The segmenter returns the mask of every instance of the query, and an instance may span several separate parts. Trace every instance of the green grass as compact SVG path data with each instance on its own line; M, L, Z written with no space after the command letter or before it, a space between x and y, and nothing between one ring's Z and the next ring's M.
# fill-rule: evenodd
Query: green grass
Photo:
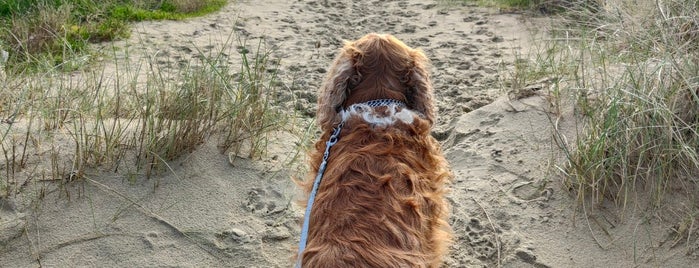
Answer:
M197 6L196 1L173 0L171 1L166 1L161 5L156 8L147 9L128 4L118 4L108 9L109 17L125 21L161 20L179 20L192 17L204 15L219 10L228 2L224 0L215 0L201 1Z
M13 51L8 60L8 74L26 70L26 66L39 67L48 63L48 67L61 66L65 67L64 63L90 54L89 43L110 41L129 37L130 33L129 23L134 21L151 20L179 20L203 15L220 10L228 2L224 0L110 0L100 1L92 0L8 0L0 3L0 50ZM81 67L71 65L72 69Z

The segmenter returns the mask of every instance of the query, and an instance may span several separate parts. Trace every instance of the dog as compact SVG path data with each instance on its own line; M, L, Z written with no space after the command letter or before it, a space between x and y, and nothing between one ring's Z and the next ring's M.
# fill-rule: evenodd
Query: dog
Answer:
M432 87L428 72L429 62L423 52L409 47L392 35L371 33L353 42L346 42L334 62L321 86L318 100L317 121L322 134L310 154L311 175L316 177L322 164L321 176L314 203L310 210L306 245L296 257L301 267L440 267L453 238L447 221L449 208L445 198L446 184L452 177L438 142L429 134L435 118ZM310 179L300 183L307 196L312 194L314 180ZM390 99L384 103L369 105L370 101ZM330 148L327 160L323 165L325 149ZM333 137L337 141L329 147L326 142Z

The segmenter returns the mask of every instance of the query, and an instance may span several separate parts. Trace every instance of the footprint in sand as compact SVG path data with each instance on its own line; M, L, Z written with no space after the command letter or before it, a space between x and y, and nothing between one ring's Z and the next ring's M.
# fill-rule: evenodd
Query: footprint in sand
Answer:
M255 215L264 217L283 212L288 209L288 200L284 200L282 193L277 190L268 187L264 189L260 188L254 188L249 191L248 192L245 204L244 203L245 208Z

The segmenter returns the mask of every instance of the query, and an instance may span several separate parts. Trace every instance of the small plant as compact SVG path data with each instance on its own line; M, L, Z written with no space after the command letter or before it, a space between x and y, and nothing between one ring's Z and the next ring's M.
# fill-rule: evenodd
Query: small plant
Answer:
M223 137L219 144L222 151L233 149L235 154L239 154L242 149L243 142L248 142L248 157L254 157L264 152L267 140L266 133L277 130L280 123L288 121L285 115L276 105L274 100L279 95L281 88L276 76L277 63L270 58L270 52L265 50L261 39L253 55L243 42L238 46L242 59L240 71L235 78L235 89L224 94L226 115L224 120Z

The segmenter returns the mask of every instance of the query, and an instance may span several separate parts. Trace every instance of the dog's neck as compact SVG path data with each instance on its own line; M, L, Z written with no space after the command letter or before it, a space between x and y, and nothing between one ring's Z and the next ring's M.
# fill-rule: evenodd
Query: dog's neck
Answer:
M374 84L368 84L370 81L365 81L354 88L350 89L348 95L343 104L342 108L347 108L354 104L362 103L379 99L391 99L406 103L407 103L407 99L403 90L398 90L394 89L399 87L395 85L383 85L378 83Z
M420 115L413 111L409 110L403 101L392 99L377 99L359 103L352 104L341 112L342 122L346 122L350 118L356 116L362 118L366 122L372 125L385 126L392 125L399 121L408 124L412 124L415 115ZM386 107L378 111L377 107Z

